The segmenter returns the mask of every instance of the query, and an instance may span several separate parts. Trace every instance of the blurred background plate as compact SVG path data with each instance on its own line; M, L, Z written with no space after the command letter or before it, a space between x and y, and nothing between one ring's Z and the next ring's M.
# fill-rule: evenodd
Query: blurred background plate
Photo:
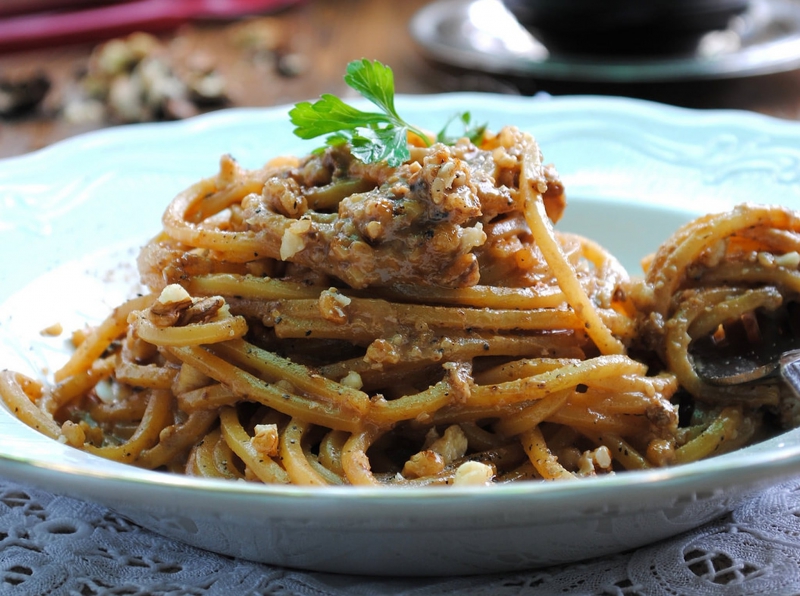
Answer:
M669 54L648 55L568 52L561 46L538 38L518 21L500 0L437 0L419 10L410 22L410 33L428 57L445 64L497 74L509 74L557 80L620 83L679 81L744 77L790 71L800 67L800 4L792 0L752 0L746 11L733 17L726 29L711 31L700 37L691 49Z

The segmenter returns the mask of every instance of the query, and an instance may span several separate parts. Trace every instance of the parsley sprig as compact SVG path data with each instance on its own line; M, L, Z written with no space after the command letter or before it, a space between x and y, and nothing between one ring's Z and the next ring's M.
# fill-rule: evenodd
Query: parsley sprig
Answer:
M311 139L327 134L326 144L332 146L349 142L353 156L367 164L384 160L391 166L397 166L410 158L407 138L409 132L419 136L427 145L431 142L429 135L406 122L397 112L394 104L395 88L392 69L377 61L363 59L348 63L344 79L347 84L383 111L369 112L354 108L332 94L323 94L315 103L305 102L298 103L289 113L292 122L295 126L294 133L302 139ZM464 134L474 140L483 136L485 126L472 127L469 112L458 116L464 127ZM436 140L440 142L453 142L446 132L447 126L437 136Z

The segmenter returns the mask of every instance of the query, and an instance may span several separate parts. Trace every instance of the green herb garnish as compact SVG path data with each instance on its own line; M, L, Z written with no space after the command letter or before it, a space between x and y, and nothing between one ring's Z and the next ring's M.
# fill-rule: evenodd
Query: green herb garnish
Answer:
M460 138L466 137L475 144L479 143L482 139L486 131L487 124L477 125L473 124L471 120L471 115L469 111L464 113L453 116L437 135L436 141L446 144L454 144ZM447 131L451 123L458 119L462 123L463 129L461 134L456 136L448 136Z
M378 61L363 59L348 64L344 79L347 84L382 110L382 112L366 112L352 107L333 95L324 93L315 103L305 102L298 103L289 113L292 122L296 127L293 132L302 139L311 139L327 134L326 144L332 146L349 142L353 156L367 164L384 160L391 166L396 167L410 158L407 137L409 132L416 134L429 146L430 142L428 135L406 122L397 112L394 105L395 88L392 70ZM470 117L467 113L458 117L464 125L467 136L473 138L470 133L482 136L486 126L471 129ZM445 127L437 137L438 141L449 142Z

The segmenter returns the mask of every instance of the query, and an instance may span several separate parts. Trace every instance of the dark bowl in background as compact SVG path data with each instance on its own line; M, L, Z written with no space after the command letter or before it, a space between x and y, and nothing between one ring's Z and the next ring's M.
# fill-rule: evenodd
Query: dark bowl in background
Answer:
M673 54L693 51L704 34L727 28L730 20L747 9L750 0L502 0L507 9L550 50L572 54Z

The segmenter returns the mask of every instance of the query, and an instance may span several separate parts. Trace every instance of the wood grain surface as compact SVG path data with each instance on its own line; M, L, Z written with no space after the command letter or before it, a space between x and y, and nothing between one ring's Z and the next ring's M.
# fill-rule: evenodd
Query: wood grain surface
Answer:
M229 106L272 106L314 98L324 91L344 95L349 92L341 79L346 63L361 56L378 59L394 68L397 92L414 94L466 90L529 94L544 91L554 94L607 94L633 96L696 108L728 108L750 110L792 120L800 118L800 72L733 80L653 85L588 85L491 76L480 72L453 68L428 61L414 43L407 28L410 18L427 0L308 0L270 17L272 25L281 33L281 45L271 58L257 57L231 42L231 31L238 23L216 21L194 22L159 37L183 60L202 60L212 65L223 77ZM52 84L43 101L33 110L13 116L0 117L0 158L27 153L70 136L98 128L121 124L113 119L78 121L64 117L64 106L86 66L96 42L77 45L47 48L0 55L0 82L21 80L40 73Z

